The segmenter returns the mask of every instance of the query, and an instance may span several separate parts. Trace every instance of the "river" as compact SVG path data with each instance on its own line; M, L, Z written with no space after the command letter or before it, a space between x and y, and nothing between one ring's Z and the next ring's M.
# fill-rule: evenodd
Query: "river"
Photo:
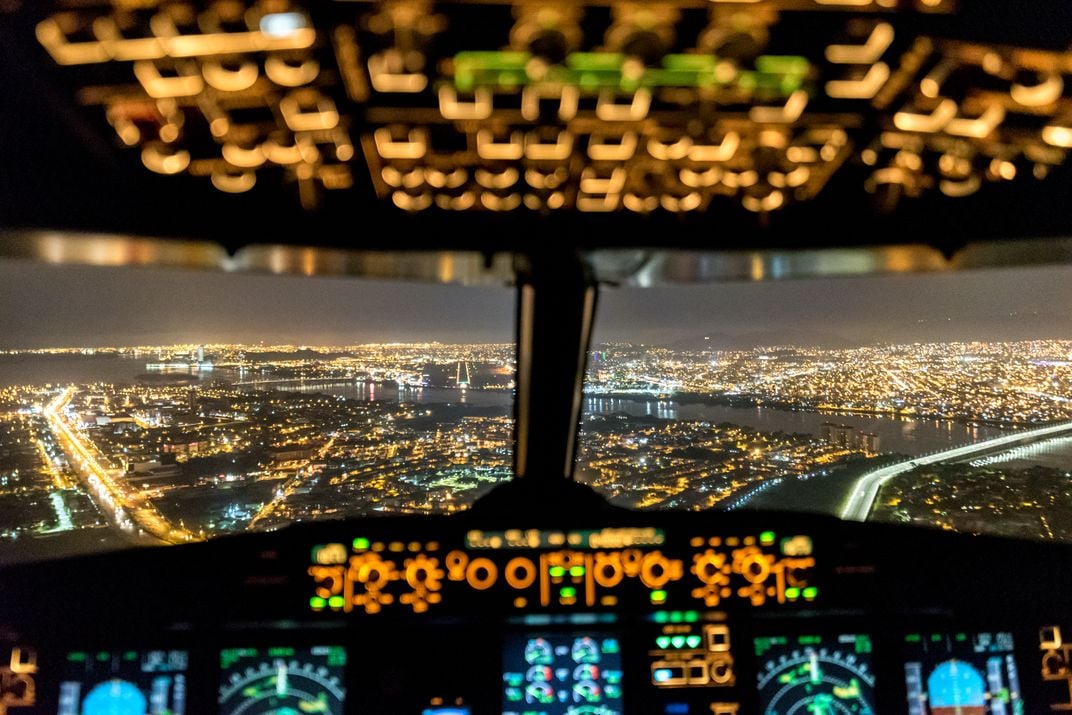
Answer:
M680 403L673 400L588 396L584 401L585 414L603 414L624 413L636 416L648 416L666 419L708 420L715 423L728 422L770 432L821 434L823 423L845 424L861 431L876 433L880 438L879 451L900 453L915 456L948 447L983 440L1005 434L1003 430L994 427L969 425L953 422L852 414L846 415L754 407L737 407L694 402Z

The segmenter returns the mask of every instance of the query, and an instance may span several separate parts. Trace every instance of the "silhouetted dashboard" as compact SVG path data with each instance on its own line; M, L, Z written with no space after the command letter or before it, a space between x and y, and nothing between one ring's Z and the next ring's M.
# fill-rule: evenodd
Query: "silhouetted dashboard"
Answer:
M10 568L0 577L0 712L72 715L275 715L369 713L556 715L789 713L1032 714L1072 709L1069 632L1072 564L1068 547L777 513L625 513L578 519L554 516L524 521L477 514L373 518L295 526L284 530L165 549L146 549Z

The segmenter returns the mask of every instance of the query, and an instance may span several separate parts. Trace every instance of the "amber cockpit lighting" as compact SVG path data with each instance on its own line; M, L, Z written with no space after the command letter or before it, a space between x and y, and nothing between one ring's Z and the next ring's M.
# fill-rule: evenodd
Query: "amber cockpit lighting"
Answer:
M370 183L379 198L403 211L463 211L700 212L729 201L760 214L815 197L845 165L856 164L868 190L885 202L935 191L950 197L970 196L987 183L1041 180L1065 162L1072 143L1072 51L976 44L947 37L958 9L950 0L680 0L649 2L358 0L330 2L257 1L61 0L23 5L40 44L76 87L79 103L97 108L116 138L153 173L199 175L223 193L250 192L260 181L293 182L303 205L314 210L326 192L345 192Z

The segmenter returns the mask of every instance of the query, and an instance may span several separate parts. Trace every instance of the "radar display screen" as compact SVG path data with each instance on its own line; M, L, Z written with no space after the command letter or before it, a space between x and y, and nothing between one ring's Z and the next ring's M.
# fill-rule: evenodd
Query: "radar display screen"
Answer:
M785 715L803 713L875 715L874 698L875 677L871 669L871 637L863 634L837 634L757 637L753 640L758 663L758 688L762 715Z
M64 679L60 685L58 715L185 715L186 711L188 652L178 650L134 651L71 652L67 656Z
M219 715L342 715L345 700L344 669L346 662L346 650L332 645L307 648L234 648L221 651L221 677L219 693Z
M905 677L909 715L1023 715L1024 709L1017 666L1015 661L1013 635L1008 632L988 632L960 633L919 633L905 635Z
M619 715L622 711L622 661L618 637L596 633L531 633L508 636L504 645L503 692L503 715Z

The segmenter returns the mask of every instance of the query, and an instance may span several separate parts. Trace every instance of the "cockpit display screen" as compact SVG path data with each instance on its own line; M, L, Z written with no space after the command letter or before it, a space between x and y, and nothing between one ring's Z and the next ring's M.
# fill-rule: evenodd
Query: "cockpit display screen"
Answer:
M758 686L762 715L784 715L800 713L850 713L854 715L875 715L874 697L875 681L871 660L872 639L866 634L810 634L806 635L759 637L754 640L758 666Z
M912 633L905 636L905 677L909 715L943 715L947 713L962 713L966 715L1023 715L1024 709L1017 666L1015 661L1013 635L1007 632Z
M218 702L220 715L273 715L279 713L299 713L311 715L343 715L345 697L344 670L346 663L346 650L333 645L307 648L234 648L221 651L221 677Z
M504 644L503 693L503 715L565 715L575 713L597 713L601 715L620 715L622 711L622 662L619 641L615 635L592 632L570 632L566 633L530 633L509 635Z
M171 715L185 715L187 698L186 672L189 660L187 651L173 650L161 650L131 651L70 652L67 657L65 677L60 686L58 715L144 715L148 713L167 713Z

